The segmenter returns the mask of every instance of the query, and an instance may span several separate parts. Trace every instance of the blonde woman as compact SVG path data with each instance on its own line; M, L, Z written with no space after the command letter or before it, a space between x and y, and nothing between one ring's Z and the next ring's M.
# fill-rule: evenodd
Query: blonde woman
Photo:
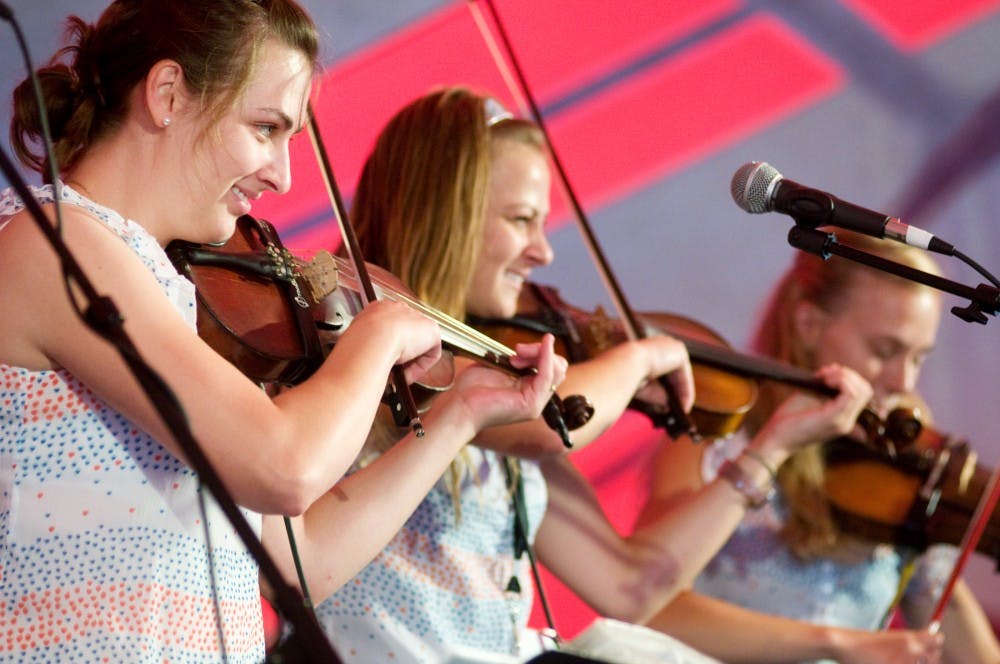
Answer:
M538 421L485 430L457 456L451 468L385 550L363 572L317 608L332 641L366 660L436 661L469 648L522 658L539 647L538 636L526 629L533 592L528 560L515 543L512 493L517 493L526 509L528 541L534 543L539 559L602 615L630 622L646 620L691 579L710 554L691 546L695 542L720 545L744 513L746 496L730 482L720 482L698 502L661 518L625 538L610 525L589 486L569 462L557 437ZM462 88L449 88L424 95L400 110L382 131L364 168L352 214L365 257L399 275L420 297L454 316L509 317L515 314L524 282L554 258L543 229L549 211L550 175L543 138L534 124L514 118L490 98ZM595 417L572 436L580 448L613 423L640 389L650 400L665 398L645 383L666 374L688 408L693 400L690 369L684 346L670 337L655 337L616 346L588 361L571 365L559 393L587 395L595 404ZM762 446L791 447L817 433L841 431L867 399L867 384L851 372L828 366L821 374L844 392L837 400L808 404L756 441ZM393 444L390 435L368 449L373 459ZM524 458L509 479L504 459L516 454ZM705 529L700 510L714 514L713 528Z
M935 661L936 653L927 651L913 633L902 630L878 632L892 601L911 552L859 540L838 529L823 490L824 469L821 446L816 443L772 462L777 472L777 492L761 509L750 512L692 587L649 623L729 662L792 662L825 658L850 663ZM922 365L934 345L941 312L940 295L934 290L835 256L825 261L811 254L797 253L793 264L777 285L757 328L753 350L810 370L827 362L843 362L869 381L873 390L871 406L882 418L894 408L919 404L915 389ZM653 518L662 507L713 480L723 460L739 453L746 441L738 438L701 448L683 444L662 450L656 464L647 518ZM1000 662L1000 651L983 613L966 586L960 582L945 616L943 662ZM920 559L900 606L909 625L923 626L949 572L954 550L936 546ZM837 230L841 242L927 272L938 273L938 267L925 251ZM769 384L748 419L748 435L760 430L789 390Z

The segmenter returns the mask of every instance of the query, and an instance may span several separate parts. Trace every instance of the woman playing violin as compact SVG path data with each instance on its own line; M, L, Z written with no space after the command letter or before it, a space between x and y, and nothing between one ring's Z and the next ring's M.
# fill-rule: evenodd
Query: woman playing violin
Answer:
M404 365L413 377L439 357L437 326L404 305L381 303L362 312L312 377L272 399L197 337L193 287L172 268L162 248L170 241L221 242L264 192L283 193L290 187L288 142L302 125L318 52L315 26L292 0L117 0L93 26L71 16L68 47L39 72L61 173L62 238L101 294L114 299L140 355L176 394L196 439L254 528L260 529L263 515L300 514L339 481L365 441L392 366ZM20 199L10 190L0 193L0 299L0 372L2 379L0 554L6 637L0 644L0 658L21 657L37 661L261 661L264 654L257 567L213 502L201 509L198 478L117 352L82 322L68 295L81 305L81 290L62 283L59 262ZM426 418L424 439L406 438L378 462L337 485L342 509L327 513L351 544L332 550L330 541L302 543L329 552L327 567L346 579L379 550L452 459L462 442L485 426L538 415L563 372L549 342L525 347L516 362L538 372L518 381L485 368L463 373ZM12 140L24 165L46 171L37 107L27 80L16 90ZM33 191L51 217L56 191L50 183Z
M539 647L537 635L526 631L532 587L527 557L515 555L511 493L504 465L504 456L535 457L519 463L529 534L540 560L603 615L636 623L649 617L690 580L709 556L691 545L714 538L720 546L744 513L745 497L730 484L721 481L696 504L681 507L626 538L614 529L600 508L593 491L563 454L563 446L542 423L536 421L486 430L457 457L448 475L437 485L401 532L370 566L320 606L317 613L334 642L368 660L433 661L470 648L523 657ZM534 124L513 118L492 100L462 88L448 88L420 97L398 112L384 129L366 163L354 201L353 215L365 257L399 275L422 299L455 316L509 317L514 315L525 279L554 258L543 229L549 209L550 177L543 136ZM595 404L595 416L573 435L577 448L588 443L615 421L638 391L660 404L665 397L644 386L649 379L668 373L686 407L691 405L690 369L683 346L671 337L659 336L620 344L587 361L571 365L560 391L585 393ZM762 446L793 446L814 436L844 431L870 396L865 382L849 371L829 366L822 374L842 395L822 405L787 414L757 441ZM707 527L699 515L709 511L718 516L719 532ZM372 447L373 458L391 442Z
M777 493L760 509L749 512L730 540L697 579L692 592L684 593L649 623L727 661L796 661L827 658L845 662L933 662L937 655L925 632L879 631L891 606L909 553L889 545L866 543L839 528L823 490L824 466L821 445L812 444L772 464L777 471ZM871 407L883 418L893 409L918 403L914 391L923 361L934 345L941 309L940 297L934 290L838 257L825 260L808 253L798 253L792 266L778 284L758 326L754 345L757 352L809 369L837 361L859 372L873 387ZM645 515L653 519L663 506L712 480L724 459L740 457L744 442L737 438L699 447L683 444L663 448L655 466L652 496ZM959 583L943 622L945 662L1000 662L1000 650L981 609L966 586ZM950 570L954 550L933 546L918 562L900 605L908 625L924 626ZM882 242L838 230L837 237L844 243L926 272L939 273L928 253L891 242ZM769 383L746 420L749 433L759 431L789 389Z

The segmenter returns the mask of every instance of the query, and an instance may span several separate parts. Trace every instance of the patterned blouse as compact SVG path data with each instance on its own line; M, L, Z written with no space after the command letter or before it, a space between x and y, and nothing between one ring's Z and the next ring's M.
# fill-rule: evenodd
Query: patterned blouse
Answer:
M698 577L694 587L696 591L758 611L825 625L873 630L880 628L896 594L908 551L885 544L872 545L860 562L844 562L823 558L804 561L797 558L783 542L781 535L786 507L779 491L769 503L759 510L749 511L728 542ZM947 580L957 553L953 547L935 546L918 558L915 572L903 599L909 602L934 602ZM712 481L725 458L736 458L747 442L743 438L714 442L706 451L702 470L705 481Z
M475 661L509 661L512 654L522 661L539 650L539 637L526 628L534 594L527 555L515 560L513 549L513 515L504 464L496 453L469 446L470 470L461 489L461 518L457 517L451 494L441 480L385 549L363 571L317 608L318 618L344 662L436 662L477 653ZM545 483L536 464L522 460L520 469L524 482L531 542L544 512L547 497ZM505 593L512 574L517 575L521 593ZM487 652L509 657L488 658Z
M218 662L223 651L227 662L257 662L264 659L257 567L207 492L203 514L197 477L188 467L65 370L34 371L0 363L0 660L30 662ZM194 287L176 272L160 246L141 226L63 186L62 203L82 207L121 238L156 276L168 297L190 326L195 327ZM23 204L10 190L0 193L0 231ZM53 201L51 186L34 191L41 204ZM260 516L246 513L253 527L260 529Z

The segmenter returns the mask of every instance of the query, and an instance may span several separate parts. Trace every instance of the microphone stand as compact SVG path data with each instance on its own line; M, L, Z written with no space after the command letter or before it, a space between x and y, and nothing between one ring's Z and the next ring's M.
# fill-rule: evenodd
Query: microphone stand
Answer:
M285 661L328 663L341 662L313 615L307 611L301 596L285 580L204 454L189 428L183 408L170 388L143 359L122 326L124 319L110 297L99 295L69 250L4 150L0 147L0 169L23 200L26 208L57 254L65 272L80 287L88 304L84 314L85 323L114 346L136 378L196 472L201 483L208 487L219 506L257 563L264 578L269 582L275 593L275 603L293 625L295 636L301 641Z
M791 228L788 235L788 241L791 246L819 256L826 260L833 254L961 297L970 299L970 304L966 307L952 307L951 312L964 321L987 324L986 314L995 315L1000 311L1000 290L988 284L980 284L975 288L867 253L839 243L834 233L821 232L796 218L796 225Z

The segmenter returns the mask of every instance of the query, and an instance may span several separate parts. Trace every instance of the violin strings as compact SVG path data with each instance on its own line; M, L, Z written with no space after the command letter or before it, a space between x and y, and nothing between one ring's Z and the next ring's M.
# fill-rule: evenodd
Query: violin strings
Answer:
M488 336L468 326L449 315L432 308L419 301L399 292L392 292L393 297L405 303L438 322L441 327L460 337L468 337L496 353L509 357L515 354L513 350ZM377 277L374 281L378 282Z
M379 286L384 296L401 302L422 313L438 323L442 329L450 332L461 341L467 339L480 345L500 356L510 357L516 354L512 349L445 313L433 308L414 298L400 291L377 274L373 274L370 278L373 283ZM353 278L354 272L344 259L338 256L333 256L339 271ZM474 352L476 349L466 349Z

